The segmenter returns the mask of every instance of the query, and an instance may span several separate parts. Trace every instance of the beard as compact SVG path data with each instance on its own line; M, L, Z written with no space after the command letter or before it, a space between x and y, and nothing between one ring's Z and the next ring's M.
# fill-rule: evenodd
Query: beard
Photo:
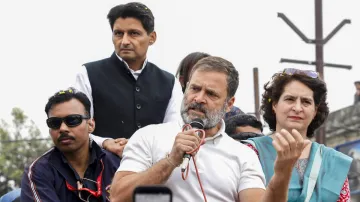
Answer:
M182 100L181 109L181 116L185 124L190 124L194 119L198 118L202 120L204 124L204 130L210 129L215 127L223 118L225 116L227 104L227 100L224 104L219 110L213 109L215 110L211 110L205 109L203 105L199 103L194 102L186 105L185 102L186 99L184 95L184 99ZM204 115L201 116L193 113L189 115L189 110L196 110L202 112Z

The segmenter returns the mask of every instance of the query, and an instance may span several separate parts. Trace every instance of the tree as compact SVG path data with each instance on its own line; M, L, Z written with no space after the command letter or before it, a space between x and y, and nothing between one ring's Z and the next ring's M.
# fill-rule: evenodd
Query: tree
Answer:
M28 118L20 108L13 108L11 113L13 120L12 126L2 119L0 125L0 196L10 191L16 187L20 187L22 175L25 167L30 165L34 160L48 150L52 145L50 138L42 138L40 131L33 121L28 119Z

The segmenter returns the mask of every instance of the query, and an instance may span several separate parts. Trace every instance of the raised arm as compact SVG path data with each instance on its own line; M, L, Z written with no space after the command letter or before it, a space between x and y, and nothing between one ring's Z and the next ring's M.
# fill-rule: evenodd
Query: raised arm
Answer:
M265 202L286 202L288 197L288 190L293 168L296 162L300 158L301 154L305 147L312 143L308 140L304 140L300 133L294 129L290 132L284 129L283 129L278 133L273 134L273 140L272 144L277 152L277 156L274 165L274 174L271 179L267 187L264 197L262 201Z

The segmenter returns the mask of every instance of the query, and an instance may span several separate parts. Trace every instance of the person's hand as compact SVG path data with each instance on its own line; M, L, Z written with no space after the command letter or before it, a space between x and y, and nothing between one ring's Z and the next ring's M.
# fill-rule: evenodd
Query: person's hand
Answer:
M116 154L121 158L122 156L123 150L125 146L128 141L126 138L119 138L115 139L108 139L103 142L103 148L106 150Z
M272 143L274 147L277 152L277 155L274 166L274 170L275 174L284 174L284 172L291 173L294 166L297 161L301 155L303 150L307 145L311 144L311 141L303 138L297 130L293 129L291 133L284 129L282 129L279 134L277 132L273 135L273 139Z
M182 163L184 154L187 152L190 152L196 149L199 145L201 141L200 137L195 133L195 129L191 129L180 133L176 136L175 141L173 145L171 153L169 155L170 161L175 165L179 165ZM195 153L191 154L194 155Z

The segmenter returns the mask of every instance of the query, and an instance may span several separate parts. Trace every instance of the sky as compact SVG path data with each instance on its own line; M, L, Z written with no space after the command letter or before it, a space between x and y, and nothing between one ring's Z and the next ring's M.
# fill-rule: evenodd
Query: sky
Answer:
M175 73L180 61L190 52L199 51L222 57L232 62L240 73L240 81L234 104L249 114L254 112L253 68L257 67L259 71L260 94L263 92L262 87L270 78L275 73L289 67L315 70L315 66L279 63L280 58L285 58L315 61L315 45L305 43L277 16L278 12L284 13L308 38L315 38L314 0L274 0L270 1L260 0L245 1L241 0L224 0L220 1L198 0L139 0L151 9L155 17L155 29L157 33L157 42L148 50L148 60L171 73ZM48 135L44 108L48 98L57 91L69 87L75 80L75 74L84 63L109 57L114 50L111 38L111 30L106 17L109 10L118 4L130 2L109 0L104 1L86 0L71 1L20 0L0 1L0 118L11 122L11 108L16 107L23 109L26 115L35 122L44 136ZM328 87L328 100L331 112L352 105L355 91L354 80L360 80L360 60L358 56L360 45L360 14L358 10L360 1L325 0L323 4L323 20L324 38L344 19L351 19L351 24L343 27L324 47L324 62L352 65L352 70L325 67L324 77Z

